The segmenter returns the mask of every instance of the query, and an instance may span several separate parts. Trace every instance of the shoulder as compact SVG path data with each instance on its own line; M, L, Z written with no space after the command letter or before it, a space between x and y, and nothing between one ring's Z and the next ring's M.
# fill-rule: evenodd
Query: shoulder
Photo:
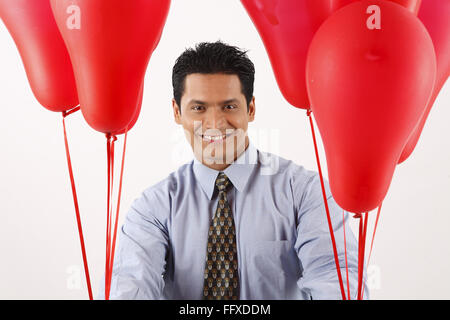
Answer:
M263 175L265 174L274 178L280 178L287 179L293 183L300 185L305 185L317 175L316 171L306 169L303 165L298 164L293 161L280 156L273 153L258 150L259 154L259 158L258 156L260 174Z
M166 200L168 197L173 196L187 183L189 183L189 180L192 179L192 168L193 160L189 162L184 164L174 171L169 174L163 179L149 187L144 190L144 193L150 196L156 200Z
M260 175L268 174L272 183L277 183L280 179L283 184L289 186L297 206L298 208L301 204L305 205L309 201L318 197L321 193L321 188L320 177L317 171L308 169L303 166L293 161L269 152L266 152L258 150L259 154L260 170ZM328 198L331 194L328 182L325 178L324 183Z
M185 187L191 183L192 177L192 165L193 161L184 164L174 171L169 174L163 179L148 187L143 191L138 199L136 199L133 205L143 205L159 213L170 212L172 205L172 201Z

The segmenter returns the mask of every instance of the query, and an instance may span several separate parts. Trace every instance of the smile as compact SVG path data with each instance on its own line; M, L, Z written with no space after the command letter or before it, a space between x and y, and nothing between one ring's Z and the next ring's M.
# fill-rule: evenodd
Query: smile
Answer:
M214 136L203 134L204 135L199 135L202 139L204 141L212 143L215 142L221 142L225 140L227 138L234 134L234 130L232 133L220 135L214 135Z

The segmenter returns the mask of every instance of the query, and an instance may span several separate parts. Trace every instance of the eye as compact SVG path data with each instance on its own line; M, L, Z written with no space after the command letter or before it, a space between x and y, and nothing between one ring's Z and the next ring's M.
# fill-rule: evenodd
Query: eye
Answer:
M232 105L227 105L226 104L225 109L231 110L236 108L236 106Z
M203 106L197 105L196 105L191 108L191 109L195 111L199 111L203 109Z

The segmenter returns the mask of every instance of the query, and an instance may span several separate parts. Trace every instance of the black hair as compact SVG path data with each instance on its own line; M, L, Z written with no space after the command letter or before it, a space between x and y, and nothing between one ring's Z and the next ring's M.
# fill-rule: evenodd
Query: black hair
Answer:
M247 51L243 51L235 46L231 46L220 41L214 42L203 42L198 44L193 48L186 49L177 59L173 68L172 77L173 94L176 102L181 110L181 98L184 92L185 86L185 80L186 76L193 73L210 74L218 73L229 74L235 74L240 78L242 92L246 99L248 112L249 108L249 104L253 96L255 70L254 65L247 55Z

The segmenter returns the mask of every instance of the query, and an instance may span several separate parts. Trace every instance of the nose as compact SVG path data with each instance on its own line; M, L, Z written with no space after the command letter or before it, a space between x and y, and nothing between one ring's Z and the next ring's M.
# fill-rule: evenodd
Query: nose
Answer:
M204 126L204 129L221 129L221 128L225 127L226 121L225 117L223 113L220 108L214 108L216 107L212 108L208 108L208 110L205 115L203 126Z

